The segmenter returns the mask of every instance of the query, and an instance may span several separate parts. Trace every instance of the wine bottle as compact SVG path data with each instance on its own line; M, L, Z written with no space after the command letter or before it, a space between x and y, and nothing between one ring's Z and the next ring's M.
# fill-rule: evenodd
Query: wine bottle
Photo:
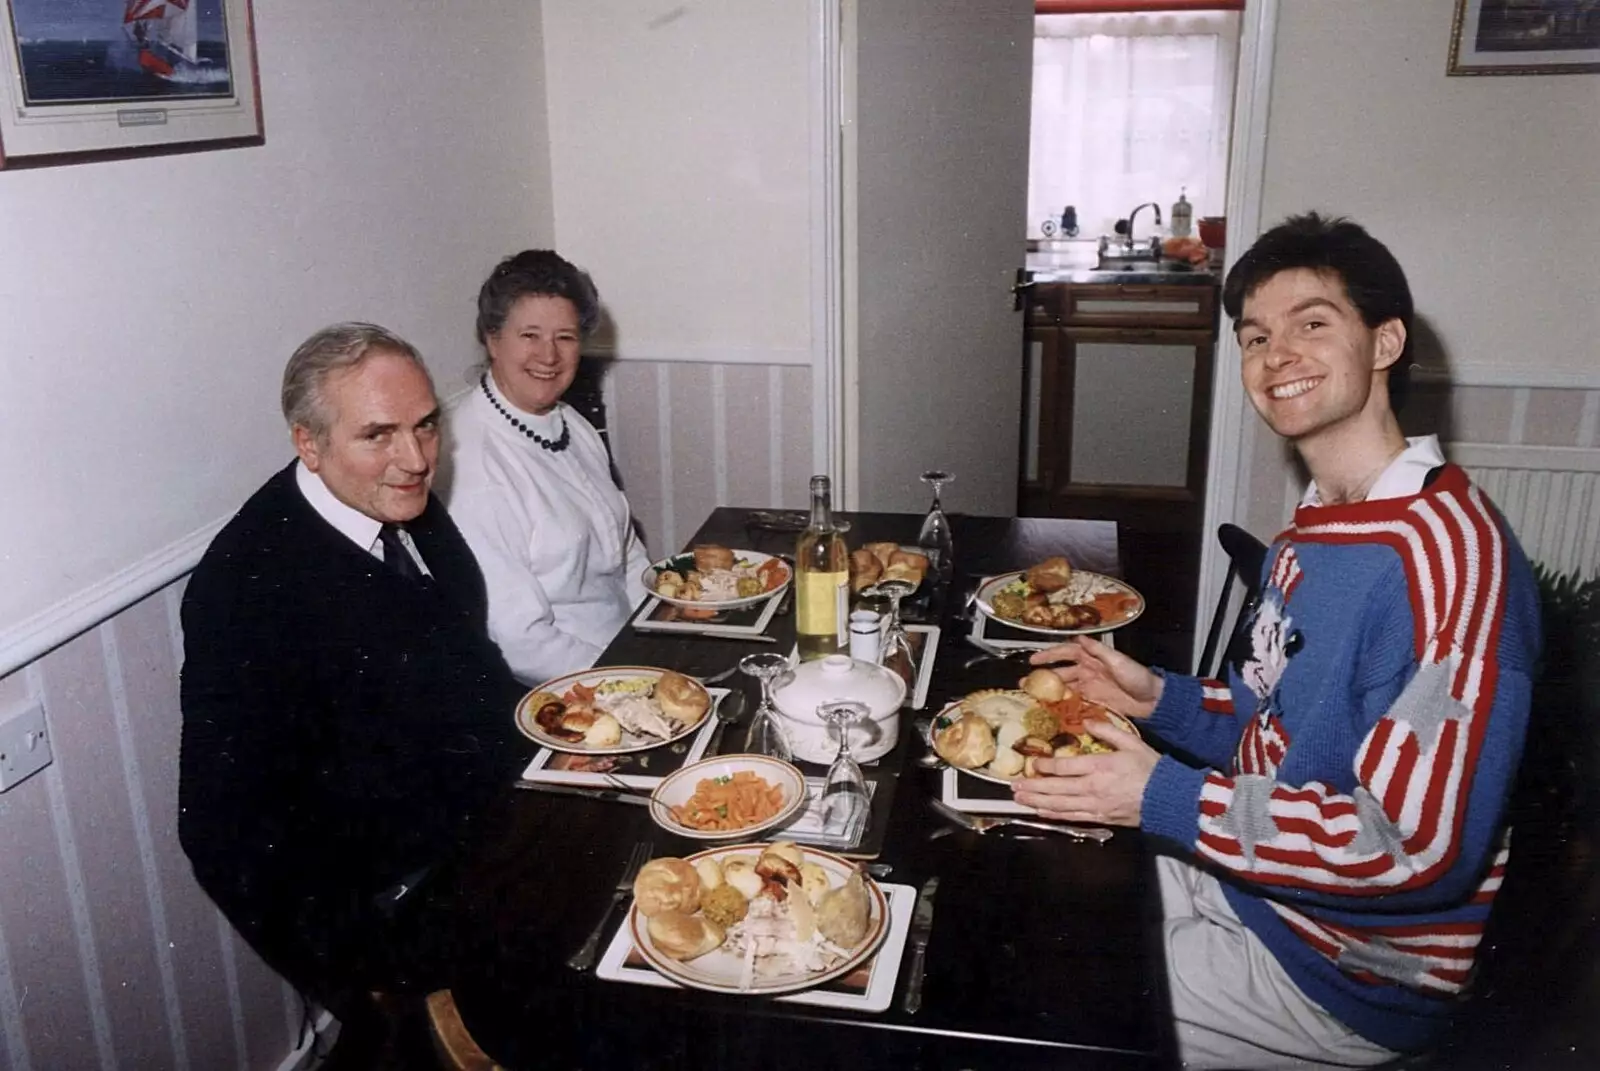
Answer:
M848 643L849 557L843 537L834 525L831 512L829 476L816 474L811 480L812 507L809 524L799 539L796 556L796 618L797 642L801 658L807 660L836 653Z

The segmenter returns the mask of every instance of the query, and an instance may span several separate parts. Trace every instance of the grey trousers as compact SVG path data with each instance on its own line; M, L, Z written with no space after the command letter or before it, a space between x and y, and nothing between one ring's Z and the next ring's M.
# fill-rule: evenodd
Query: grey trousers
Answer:
M1309 998L1293 982L1264 944L1238 920L1215 877L1181 860L1162 855L1157 862L1164 913L1164 936L1168 975L1182 1061L1186 1068L1246 1069L1371 1067L1399 1056L1355 1034Z

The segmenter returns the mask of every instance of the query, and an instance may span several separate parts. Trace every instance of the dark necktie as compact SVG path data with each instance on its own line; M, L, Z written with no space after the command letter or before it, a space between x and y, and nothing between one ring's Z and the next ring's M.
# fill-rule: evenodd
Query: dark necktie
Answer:
M398 526L391 524L383 524L380 529L379 540L384 549L384 561L402 576L415 583L423 583L425 578L415 560L400 539Z

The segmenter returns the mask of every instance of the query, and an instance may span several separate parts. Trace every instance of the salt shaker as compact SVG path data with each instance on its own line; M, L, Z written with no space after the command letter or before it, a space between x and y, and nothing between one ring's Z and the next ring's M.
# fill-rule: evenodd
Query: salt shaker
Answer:
M881 617L877 612L869 610L854 610L849 615L849 654L854 659L875 664L879 662L881 642Z

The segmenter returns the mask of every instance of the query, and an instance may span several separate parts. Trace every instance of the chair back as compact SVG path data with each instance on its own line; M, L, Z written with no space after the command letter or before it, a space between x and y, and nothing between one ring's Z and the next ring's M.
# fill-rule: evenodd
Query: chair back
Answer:
M427 997L426 1004L429 1029L440 1066L448 1071L505 1071L473 1039L462 1020L450 989L435 991Z
M1227 575L1208 630L1207 639L1196 672L1203 677L1221 677L1229 664L1237 665L1248 648L1248 637L1242 627L1254 609L1261 593L1261 576L1267 549L1263 543L1244 529L1232 524L1222 524L1217 531L1218 541L1229 561ZM1235 578L1243 584L1244 596L1231 626L1224 635L1223 628L1232 597Z

